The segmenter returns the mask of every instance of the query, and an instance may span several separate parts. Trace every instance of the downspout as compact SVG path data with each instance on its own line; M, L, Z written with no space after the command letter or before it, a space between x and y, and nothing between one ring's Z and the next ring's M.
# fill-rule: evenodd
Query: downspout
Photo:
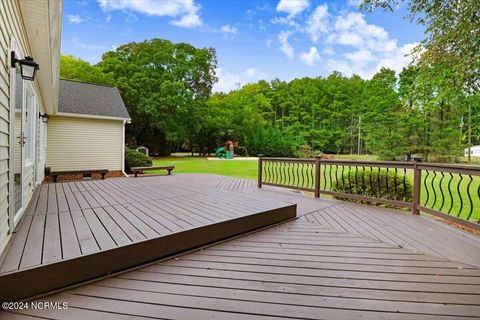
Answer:
M129 177L128 175L125 171L125 128L126 122L124 119L123 123L122 138L122 172L125 177Z

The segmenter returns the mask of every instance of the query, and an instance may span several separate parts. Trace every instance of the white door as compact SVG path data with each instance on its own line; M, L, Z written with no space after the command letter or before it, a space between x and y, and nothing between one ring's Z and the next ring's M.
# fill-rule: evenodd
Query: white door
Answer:
M13 194L11 204L13 204L13 218L11 223L13 228L16 225L22 214L24 209L23 198L24 163L24 113L24 107L25 93L22 79L18 70L14 70L12 88L12 97L14 108L14 114L11 118L12 122L11 127L11 132L13 132L13 137L12 141L13 149L12 157L13 171Z

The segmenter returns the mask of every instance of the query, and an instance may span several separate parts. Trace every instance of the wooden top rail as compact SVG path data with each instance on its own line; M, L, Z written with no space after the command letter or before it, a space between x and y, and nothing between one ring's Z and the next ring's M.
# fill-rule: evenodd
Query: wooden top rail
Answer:
M476 166L460 165L449 164L427 163L419 163L417 164L418 168L425 170L440 171L451 173L455 173L471 175L480 175L480 167Z

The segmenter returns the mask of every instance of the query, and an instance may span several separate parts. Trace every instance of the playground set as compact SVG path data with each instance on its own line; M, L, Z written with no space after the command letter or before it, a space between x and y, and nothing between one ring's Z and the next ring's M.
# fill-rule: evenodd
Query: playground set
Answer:
M234 159L234 148L237 147L238 149L238 142L234 142L229 140L225 142L224 146L217 148L216 153L217 157L220 159L226 159L231 160L229 159Z

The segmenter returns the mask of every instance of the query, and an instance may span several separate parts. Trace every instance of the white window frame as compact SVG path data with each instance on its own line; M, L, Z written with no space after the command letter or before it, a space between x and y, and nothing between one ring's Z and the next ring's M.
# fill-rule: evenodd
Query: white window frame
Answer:
M24 105L26 114L24 123L25 143L24 149L25 153L25 169L33 166L35 159L35 128L36 124L35 121L37 117L34 115L38 114L35 111L37 105L35 91L31 83L24 83L25 91L25 96ZM31 99L27 98L30 93L31 95Z

